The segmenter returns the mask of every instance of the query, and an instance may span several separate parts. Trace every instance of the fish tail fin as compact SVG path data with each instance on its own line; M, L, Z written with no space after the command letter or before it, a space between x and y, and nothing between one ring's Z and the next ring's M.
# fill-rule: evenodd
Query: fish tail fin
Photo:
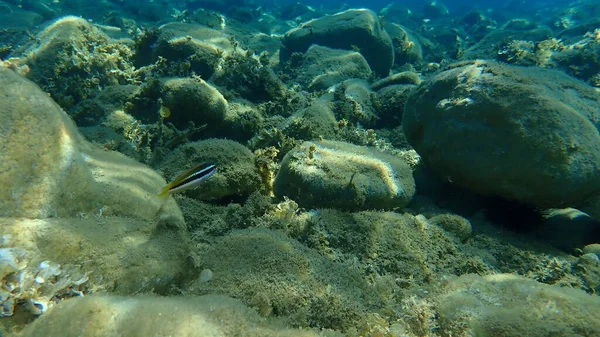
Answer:
M170 191L171 185L167 185L162 188L162 190L156 195L159 197L164 198L168 196Z

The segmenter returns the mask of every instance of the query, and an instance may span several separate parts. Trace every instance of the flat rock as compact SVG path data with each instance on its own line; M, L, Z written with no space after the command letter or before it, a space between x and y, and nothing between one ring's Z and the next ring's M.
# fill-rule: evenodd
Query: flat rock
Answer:
M476 335L487 336L497 335L510 336L524 336L539 337L552 335L563 336L596 336L600 334L600 301L597 296L591 296L581 290L544 284L511 274L499 274L486 276L466 275L449 282L444 294L435 298L436 318L439 323L438 327L448 335L469 335L477 331Z
M82 336L92 337L113 336L146 337L153 336L221 337L239 335L254 337L262 336L303 337L322 336L317 331L292 329L263 320L256 312L239 301L225 296L209 295L198 297L189 296L183 297L162 297L145 295L133 297L105 296L88 296L65 301L25 329L22 337L53 336L69 337Z

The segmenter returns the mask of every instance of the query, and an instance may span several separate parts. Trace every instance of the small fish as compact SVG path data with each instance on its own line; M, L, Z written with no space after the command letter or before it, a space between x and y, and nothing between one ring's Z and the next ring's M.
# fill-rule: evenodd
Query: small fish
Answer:
M174 193L194 188L198 186L201 182L209 178L216 170L216 165L211 163L203 163L203 164L188 170L184 172L179 175L170 183L163 187L162 191L157 195L160 197L166 196Z

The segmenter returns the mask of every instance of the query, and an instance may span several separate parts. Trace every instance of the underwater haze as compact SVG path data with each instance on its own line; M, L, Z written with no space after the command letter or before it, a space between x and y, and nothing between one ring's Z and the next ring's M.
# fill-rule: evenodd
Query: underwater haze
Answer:
M0 0L0 336L31 337L295 336L402 337L600 337L600 2L591 0L555 1L408 1L169 0Z

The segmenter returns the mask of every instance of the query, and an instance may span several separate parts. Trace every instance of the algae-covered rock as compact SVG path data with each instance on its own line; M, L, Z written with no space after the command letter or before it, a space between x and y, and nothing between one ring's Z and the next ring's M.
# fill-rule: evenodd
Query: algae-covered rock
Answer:
M398 85L417 85L422 82L418 74L414 72L410 71L406 71L397 73L377 81L371 84L371 90L379 90L387 86Z
M188 287L193 294L219 293L242 299L246 304L254 308L263 316L278 316L285 319L295 326L305 326L334 329L343 331L359 325L362 316L366 314L370 303L383 303L384 290L380 293L363 278L357 268L348 268L342 264L336 263L280 233L263 228L254 228L245 230L236 230L207 246L203 246L197 259L198 267L212 271L212 278L208 280L199 278Z
M183 221L179 210L173 200L162 201L155 195L165 183L164 179L153 170L118 153L96 148L82 138L70 118L39 87L10 70L0 67L0 124L3 131L0 135L0 172L0 186L0 216L39 218L76 216L82 213L96 213L101 211L112 215L132 217L145 220L154 220L164 215L173 216Z
M466 275L450 282L441 295L434 299L437 325L438 331L443 331L445 336L473 335L480 336L525 336L538 337L555 335L560 336L600 336L600 299L596 296L591 296L580 290L542 284L525 278L509 274L499 274L486 276Z
M331 97L323 96L316 99L305 108L300 109L287 119L282 128L285 135L298 139L306 140L310 140L322 138L333 138L336 134L338 126L331 104L330 105Z
M403 128L408 140L427 164L442 177L479 193L496 195L542 207L577 206L600 191L600 137L597 130L600 113L600 98L594 89L560 72L545 69L508 66L488 61L472 61L453 65L422 83L409 98L403 114Z
M454 236L461 241L465 241L469 239L473 233L473 230L470 221L458 215L452 214L441 214L433 217L429 219L429 222L434 225L438 226L442 228L447 232Z
M155 45L151 50L152 62L156 62L161 57L169 60L169 66L166 75L173 76L180 75L182 72L186 74L193 72L198 75L204 78L210 78L216 70L223 57L234 52L230 37L221 31L201 25L186 23L174 22L163 25L159 28Z
M393 22L391 23L386 23L385 28L389 35L392 41L395 56L394 59L394 63L399 66L402 66L406 64L420 64L423 60L423 47L420 41L421 39L415 33L408 30L407 28Z
M274 183L275 194L280 197L288 197L294 200L303 207L328 207L353 210L368 209L387 209L406 206L412 198L415 192L415 183L409 166L402 159L368 148L341 142L327 141L319 142L306 142L286 154Z
M343 82L336 86L333 96L333 110L337 119L339 120L343 119L353 124L358 124L367 128L373 127L378 117L375 112L374 105L376 94L370 89L370 85L365 80L351 79Z
M377 124L383 127L390 128L401 125L404 108L410 94L416 87L416 85L404 84L393 85L385 86L376 92L377 103L375 104L378 119Z
M417 73L410 71L406 71L397 73L377 81L371 84L371 89L376 91L376 101L374 105L378 118L377 125L387 128L391 128L401 124L404 107L410 93L417 85L421 83L421 79Z
M210 139L181 145L171 152L159 166L165 176L171 180L185 170L205 162L215 163L217 167L216 172L196 189L185 191L188 196L201 199L216 199L236 195L246 196L262 188L262 182L256 166L254 154L247 148L241 144L234 141L223 139Z
M3 247L13 248L23 252L23 267L14 269L2 279L2 284L11 284L11 291L4 297L16 303L29 303L40 312L46 310L54 296L72 296L76 288L86 291L104 289L126 294L148 291L168 292L170 286L181 281L189 270L186 260L189 250L182 214L173 198L161 199L156 195L166 181L153 170L118 153L96 148L81 137L72 121L39 87L10 70L0 67L0 144L0 172L0 230ZM53 271L45 277L37 278L41 263L61 266L41 269Z
M298 76L295 78L300 84L312 91L324 90L343 81L352 78L367 80L371 75L371 69L365 59L360 53L353 51L334 49L317 45L312 45L302 57L301 62L297 67Z
M145 295L133 297L105 296L92 296L70 299L59 304L47 314L38 319L23 331L22 337L71 337L82 336L93 337L116 336L141 337L154 336L219 337L239 335L251 337L275 336L304 337L321 336L319 332L308 330L298 330L261 319L255 311L236 300L225 296L213 295L198 297L162 297Z
M15 286L11 294L16 300L23 301L29 300L39 302L45 300L47 307L55 295L73 295L66 291L66 287L87 291L106 290L119 294L128 295L146 292L168 293L171 286L179 283L193 274L193 270L186 259L190 250L189 240L183 224L175 219L166 217L155 223L137 219L96 214L88 217L42 219L0 218L0 231L7 240L4 244L22 250L25 255L24 261L27 266L1 280ZM77 270L77 275L64 271L47 281L29 282L36 277L35 268L44 261ZM43 289L42 285L49 287L52 283L56 289Z
M269 61L266 53L260 56L252 55L248 50L245 54L238 53L225 57L223 64L211 79L216 85L225 88L230 91L230 95L237 95L251 102L262 102L283 100L287 99L288 90L280 79L268 65Z
M223 122L227 109L228 103L220 92L210 84L199 78L171 78L166 80L161 84L162 100L164 107L168 108L170 112L168 120L181 129L189 126L189 122L194 122L196 126L207 124L213 128Z
M30 71L26 76L40 86L63 108L68 109L81 101L93 96L102 88L109 85L133 83L137 80L135 70L131 62L133 41L129 40L112 40L107 35L84 19L72 16L68 16L58 20L44 29L27 45L22 53L16 53L29 67Z
M385 30L374 12L366 9L351 9L334 15L322 17L305 23L287 32L284 36L280 53L281 60L286 62L293 52L305 52L313 44L334 48L351 50L356 49L362 54L369 64L371 69L379 76L387 76L394 62L394 52L391 39Z
M462 266L467 264L472 258L460 250L460 246L446 233L421 215L415 216L390 212L381 212L367 211L350 213L327 209L312 211L306 231L302 235L307 244L321 253L342 260L355 259L373 268L381 275L392 275L407 282L407 278L422 286L439 276L458 273ZM320 241L314 239L319 237L328 238Z

